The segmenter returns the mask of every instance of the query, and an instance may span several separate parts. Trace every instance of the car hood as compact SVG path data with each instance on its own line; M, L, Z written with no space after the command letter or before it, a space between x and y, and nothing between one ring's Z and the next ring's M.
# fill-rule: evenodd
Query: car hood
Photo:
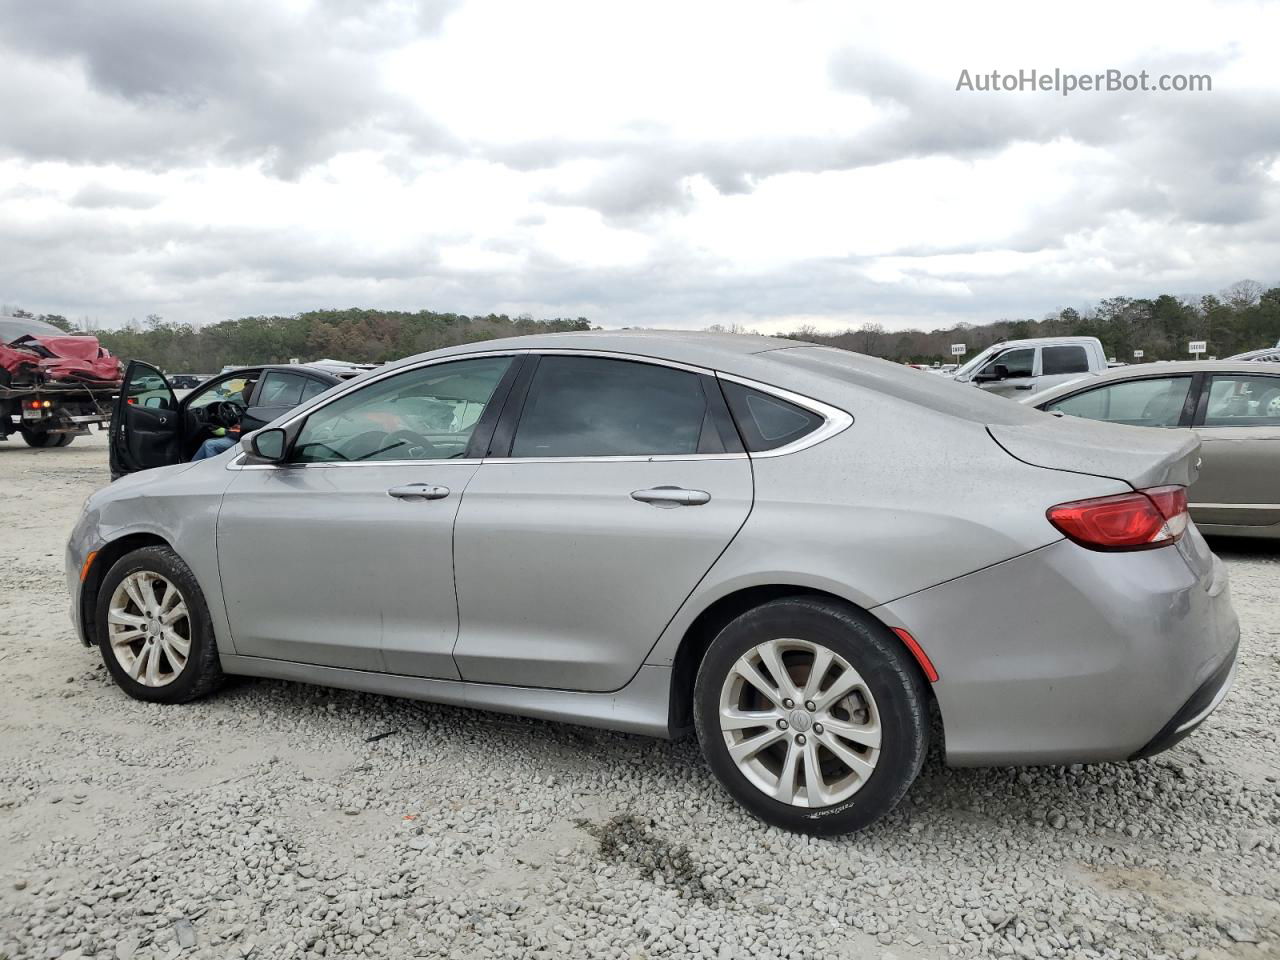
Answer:
M1041 423L988 424L987 429L992 438L1014 458L1035 466L1120 480L1140 489L1169 484L1191 485L1198 472L1200 440L1191 431L1130 426L1045 414Z

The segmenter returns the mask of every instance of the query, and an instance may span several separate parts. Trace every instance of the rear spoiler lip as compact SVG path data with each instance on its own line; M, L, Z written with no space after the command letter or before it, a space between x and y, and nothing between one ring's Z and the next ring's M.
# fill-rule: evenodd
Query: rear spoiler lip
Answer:
M1152 457L1148 465L1133 470L1090 470L1058 465L1051 462L1038 462L1016 452L1011 448L1010 441L1025 433L1025 428L998 424L986 424L986 430L991 439L1014 459L1031 466L1086 476L1117 480L1137 490L1166 485L1180 485L1190 487L1197 477L1200 461L1198 454L1202 442L1190 431L1185 431L1186 436L1176 450L1171 449L1165 457ZM1059 442L1056 438L1045 436L1042 441L1052 446ZM1157 429L1146 427L1121 427L1120 429L1145 431ZM1161 430L1170 441L1176 436L1172 432ZM1098 423L1100 427L1114 427L1117 425ZM999 433L1010 434L1002 439Z

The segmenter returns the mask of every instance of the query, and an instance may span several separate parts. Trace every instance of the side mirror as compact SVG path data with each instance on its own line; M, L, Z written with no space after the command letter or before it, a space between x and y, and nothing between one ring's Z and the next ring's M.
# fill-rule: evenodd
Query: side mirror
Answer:
M250 462L267 463L279 463L284 461L288 448L288 438L285 430L281 428L270 428L257 431L247 438L247 445L250 456Z
M1006 364L995 364L989 372L984 372L976 374L973 378L976 382L996 382L1009 379L1010 373Z

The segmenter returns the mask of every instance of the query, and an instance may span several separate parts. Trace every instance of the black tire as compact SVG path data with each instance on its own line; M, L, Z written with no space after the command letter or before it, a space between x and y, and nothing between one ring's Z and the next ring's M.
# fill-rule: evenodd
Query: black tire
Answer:
M34 448L43 448L63 446L70 442L70 435L53 433L45 430L31 430L22 426L19 431L27 445Z
M131 697L144 701L164 703L185 703L213 692L223 681L212 625L203 593L189 567L175 552L165 546L147 546L127 554L115 563L103 578L96 600L95 639L107 669L120 687ZM161 575L174 585L187 605L190 637L190 645L186 662L174 679L162 686L148 686L133 679L121 663L108 638L107 619L112 596L125 578L139 570Z
M850 605L823 598L800 596L772 601L743 614L727 625L713 641L700 664L695 684L693 710L696 731L706 760L721 783L749 811L764 822L792 831L831 836L859 830L895 808L921 770L929 739L928 699L923 678L915 661L883 624ZM804 807L778 801L751 782L731 757L719 721L721 689L738 659L761 643L780 638L792 638L822 645L841 657L860 675L874 699L881 732L880 752L873 769L852 795L828 806Z

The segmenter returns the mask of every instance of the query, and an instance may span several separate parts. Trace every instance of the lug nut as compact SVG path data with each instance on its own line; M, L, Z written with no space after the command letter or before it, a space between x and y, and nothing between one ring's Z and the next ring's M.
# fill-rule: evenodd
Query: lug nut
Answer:
M796 742L801 745L804 745L806 741L805 735L799 734L796 738Z
M777 722L777 726L779 730L784 730L788 728L788 722L784 719L779 719Z
M794 701L788 697L783 700L783 704L786 709L792 709L794 706Z
M823 732L823 726L820 724L815 724L813 727L813 732L817 735L821 735Z
M816 711L816 706L814 702L810 700L805 702L805 706L806 710L812 712Z

